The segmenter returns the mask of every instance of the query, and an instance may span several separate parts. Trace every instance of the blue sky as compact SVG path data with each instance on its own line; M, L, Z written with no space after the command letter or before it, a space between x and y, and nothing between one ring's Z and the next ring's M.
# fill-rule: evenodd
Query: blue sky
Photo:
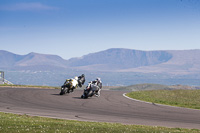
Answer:
M72 57L80 57L87 54L104 50L111 48L124 48L142 50L173 50L196 49L200 49L200 4L199 0L0 0L0 42L1 50L6 50L14 53L23 55L32 52L58 55L65 59L68 59Z

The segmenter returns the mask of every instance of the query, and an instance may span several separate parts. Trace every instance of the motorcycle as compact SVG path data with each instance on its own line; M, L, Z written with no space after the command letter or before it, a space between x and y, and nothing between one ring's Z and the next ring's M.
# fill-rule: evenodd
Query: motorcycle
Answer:
M96 95L98 94L98 89L101 89L99 88L96 86L95 86L91 83L87 84L89 85L84 89L83 95L81 95L81 98L86 99L89 97L93 97L91 96Z
M73 92L72 83L69 81L68 81L64 83L65 84L61 86L61 90L60 95L63 95L67 93Z
M61 86L61 90L60 95L63 95L67 93L74 92L72 91L78 87L82 87L82 85L83 85L85 81L85 77L83 73L81 76L77 77L77 84L74 88L72 81L73 83L73 79L67 79L63 85Z

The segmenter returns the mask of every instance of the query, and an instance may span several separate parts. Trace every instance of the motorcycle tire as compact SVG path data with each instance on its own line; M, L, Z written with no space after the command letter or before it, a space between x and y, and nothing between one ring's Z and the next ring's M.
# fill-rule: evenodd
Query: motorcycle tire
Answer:
M64 95L65 94L64 91L61 90L60 95Z
M68 92L69 89L67 87L67 91L66 88L61 88L60 96L61 95L67 94L65 93Z

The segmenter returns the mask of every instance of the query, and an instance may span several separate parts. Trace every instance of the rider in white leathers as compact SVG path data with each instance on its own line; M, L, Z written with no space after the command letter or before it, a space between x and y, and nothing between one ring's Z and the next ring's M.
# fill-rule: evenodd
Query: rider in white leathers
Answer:
M72 85L72 91L78 87L78 77L77 76L73 79L74 78L70 79L73 81L71 81Z
M102 83L100 78L95 79L97 80L91 81L91 86L92 90L95 90L95 96L99 97L100 96L100 92L102 87Z

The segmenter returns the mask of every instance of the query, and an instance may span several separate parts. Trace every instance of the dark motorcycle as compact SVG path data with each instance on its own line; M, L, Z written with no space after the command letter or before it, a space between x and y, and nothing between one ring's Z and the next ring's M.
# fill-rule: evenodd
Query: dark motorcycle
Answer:
M67 79L63 85L61 86L61 90L60 95L63 95L67 93L73 92L73 91L76 87L73 87L72 84L72 79ZM83 83L84 85L85 80L85 76L83 73L82 75L78 77L78 83L77 88L78 86L81 87L82 87Z
M73 92L72 83L69 81L68 81L64 83L65 84L61 86L61 90L60 95L63 95L67 93Z

